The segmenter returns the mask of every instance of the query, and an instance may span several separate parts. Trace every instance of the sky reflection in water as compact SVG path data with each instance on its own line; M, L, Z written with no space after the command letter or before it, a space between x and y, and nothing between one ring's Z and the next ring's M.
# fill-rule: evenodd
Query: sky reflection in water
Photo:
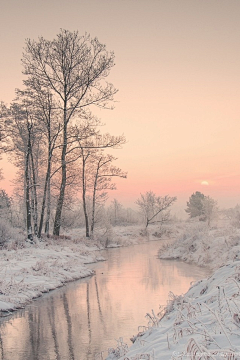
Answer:
M105 356L107 348L116 346L116 341L120 336L130 345L130 337L138 332L138 326L148 324L144 316L153 309L157 314L159 306L166 304L169 291L178 294L186 292L191 282L205 277L208 273L206 269L202 269L182 262L162 260L157 259L157 252L163 241L158 241L132 247L107 250L104 254L108 258L107 262L100 263L93 265L97 275L70 284L49 294L34 302L24 310L17 312L12 316L0 321L0 360L90 360L95 359L95 355L103 350Z

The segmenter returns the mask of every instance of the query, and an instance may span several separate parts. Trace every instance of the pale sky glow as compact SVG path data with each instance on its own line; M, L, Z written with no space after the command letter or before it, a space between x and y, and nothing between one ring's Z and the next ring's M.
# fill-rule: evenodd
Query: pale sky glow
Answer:
M116 53L116 65L108 79L119 89L113 111L91 109L106 124L105 129L114 135L125 134L128 142L123 149L114 153L119 158L117 165L128 172L128 180L118 180L118 190L111 194L125 205L132 205L142 191L152 190L160 195L177 196L179 200L177 206L184 208L189 197L194 191L201 191L219 201L220 206L234 206L240 202L240 0L60 0L20 0L3 0L1 4L0 21L0 44L1 48L0 67L0 100L10 103L14 96L14 88L22 87L21 56L25 38L37 39L39 35L52 40L61 28L79 31L80 35L87 32ZM12 169L1 162L0 167L4 167L5 181L0 183L0 187L8 187Z

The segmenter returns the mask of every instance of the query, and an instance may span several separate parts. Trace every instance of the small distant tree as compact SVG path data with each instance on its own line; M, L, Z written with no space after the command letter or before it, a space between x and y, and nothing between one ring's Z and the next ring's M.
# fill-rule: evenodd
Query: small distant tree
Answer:
M212 198L210 196L206 196L200 192L198 192L198 191L193 194L192 194L187 203L187 208L185 211L189 214L190 218L199 217L200 222L201 221L205 221L210 225L213 219L216 218L218 210L217 205L217 201L216 201Z
M8 141L6 131L5 117L8 112L7 106L2 102L0 102L0 160L2 160L2 159L1 155L7 151L7 143ZM0 181L4 179L4 177L2 172L2 168L0 168Z
M216 201L212 198L206 195L202 201L203 209L202 208L203 212L204 220L207 221L208 225L209 227L213 219L215 219L217 216L218 209L217 206L217 201Z
M0 190L0 217L3 219L8 219L10 222L11 218L11 209L12 201L11 197L9 197L5 190Z
M146 226L146 230L149 224L152 224L157 223L161 223L168 220L169 218L169 211L167 211L169 208L177 199L176 197L171 197L167 195L165 196L158 196L151 191L150 191L140 195L142 196L138 199L137 199L136 203L139 207L141 211L144 215Z
M203 215L203 201L205 197L205 195L198 191L196 191L196 192L192 194L187 203L187 209L184 210L189 214L190 218L201 216Z
M234 208L224 209L221 211L221 215L222 213L224 219L228 219L230 221L231 225L236 226L234 227L240 228L240 206L237 204Z
M106 210L106 215L110 224L114 226L118 225L129 224L127 225L139 223L139 212L130 208L125 208L117 199L113 199L113 200Z
M112 217L113 219L113 223L115 226L120 223L121 219L121 215L123 207L123 206L118 200L114 198L112 202L111 203L111 208L112 212L111 210L113 217Z

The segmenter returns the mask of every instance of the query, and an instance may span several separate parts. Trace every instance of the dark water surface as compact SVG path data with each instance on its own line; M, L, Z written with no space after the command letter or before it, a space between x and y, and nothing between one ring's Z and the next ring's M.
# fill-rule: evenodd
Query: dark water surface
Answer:
M161 260L157 259L157 253L164 240L123 248L104 250L103 255L109 260L91 266L96 270L96 275L71 283L44 296L22 310L15 313L10 317L0 320L0 360L94 360L97 354L103 352L103 359L107 354L106 350L110 347L115 347L117 343L115 339L123 337L124 341L130 344L129 338L138 332L138 325L148 325L144 315L153 309L157 314L159 306L166 304L169 291L178 294L186 292L191 282L205 277L209 274L206 269L176 261Z

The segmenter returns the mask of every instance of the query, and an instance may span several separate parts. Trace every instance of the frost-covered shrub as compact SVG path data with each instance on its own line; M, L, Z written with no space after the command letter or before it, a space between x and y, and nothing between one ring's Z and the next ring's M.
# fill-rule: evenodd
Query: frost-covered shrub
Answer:
M11 217L11 210L12 200L5 191L6 190L0 190L0 217L10 221Z
M205 234L208 233L209 229L206 224L207 223L201 222L199 222L190 220L185 223L186 225L183 229L181 233L179 234L179 238L180 242L182 239L183 241L191 237L195 237L195 239L200 238Z
M12 250L16 250L24 248L26 246L26 242L24 236L19 236L13 239L12 239L5 243L4 248L9 251Z
M152 233L153 236L157 238L162 238L163 236L166 237L170 238L173 235L174 231L172 227L172 224L163 224L165 225L161 225L158 230Z
M240 228L240 206L238 205L237 205L233 208L225 209L221 210L221 215L223 220L228 220L233 227Z
M108 247L109 244L113 242L114 236L114 232L112 226L108 223L106 223L103 229L101 229L98 233L98 239L100 242L104 247Z
M149 232L147 228L142 228L144 229L141 229L139 234L141 235L139 236L147 237L145 238L149 239Z
M23 231L12 227L10 223L5 220L1 219L0 220L0 248L3 248L9 250L17 250L17 249L25 247L25 236Z
M124 340L120 337L117 341L118 345L115 349L113 348L109 348L108 351L108 355L113 356L113 358L118 359L123 356L127 353L129 349L127 344L122 341Z
M222 265L228 261L232 261L240 259L240 230L238 229L227 226L216 229L217 228L209 228L205 223L186 223L186 229L181 234L177 240L166 246L161 247L159 251L158 256L163 259L180 259L189 263L194 263L200 266L207 266L214 269Z
M9 223L4 219L0 219L0 247L1 247L10 239L11 235L11 227Z

